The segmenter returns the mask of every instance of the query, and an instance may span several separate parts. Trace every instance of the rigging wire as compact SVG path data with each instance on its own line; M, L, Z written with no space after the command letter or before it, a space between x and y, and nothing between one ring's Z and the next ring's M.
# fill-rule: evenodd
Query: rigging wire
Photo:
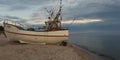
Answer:
M67 29L69 29L69 27L73 24L76 19L74 18L72 22L68 25Z

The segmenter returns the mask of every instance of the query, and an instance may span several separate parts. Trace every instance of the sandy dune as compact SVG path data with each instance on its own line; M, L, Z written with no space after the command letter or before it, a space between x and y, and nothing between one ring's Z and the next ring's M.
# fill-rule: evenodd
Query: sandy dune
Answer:
M53 45L47 45L31 44L32 45L28 44L22 44L12 43L7 40L2 34L0 37L0 60L102 60L99 58L100 57L96 55L84 50L85 49L80 48L67 46L68 47Z

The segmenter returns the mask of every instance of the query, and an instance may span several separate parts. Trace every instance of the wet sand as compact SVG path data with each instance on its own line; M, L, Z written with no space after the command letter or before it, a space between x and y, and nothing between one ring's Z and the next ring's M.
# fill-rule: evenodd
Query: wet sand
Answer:
M7 40L2 34L0 37L0 60L104 60L102 59L98 56L87 51L83 49L76 46L65 46L67 47L63 46L53 45L48 45L32 44L24 44L12 43Z

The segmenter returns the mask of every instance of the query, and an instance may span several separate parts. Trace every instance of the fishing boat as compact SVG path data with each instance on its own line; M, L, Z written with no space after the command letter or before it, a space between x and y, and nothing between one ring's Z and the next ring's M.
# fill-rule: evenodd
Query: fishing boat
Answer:
M54 17L53 16L53 12L55 11L49 11L46 9L49 14L48 20L44 22L46 23L43 25L46 25L42 27L44 28L38 28L43 30L39 31L36 31L32 28L28 29L24 29L22 26L22 24L19 24L19 25L16 23L14 23L14 24L9 21L11 20L6 19L8 20L4 20L3 25L4 23L4 31L7 38L11 41L19 41L21 43L38 43L51 44L55 44L63 42L66 42L68 40L69 34L69 30L66 28L62 28L61 19L62 21L61 17L62 19L61 13L62 5L61 7L61 3L60 1L60 6L58 10L58 11Z

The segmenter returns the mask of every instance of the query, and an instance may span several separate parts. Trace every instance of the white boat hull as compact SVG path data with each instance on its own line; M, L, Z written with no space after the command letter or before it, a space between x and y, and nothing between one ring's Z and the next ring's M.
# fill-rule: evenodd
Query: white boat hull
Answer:
M69 34L68 30L63 30L53 31L49 31L39 32L31 31L21 30L17 28L17 27L10 24L5 24L4 28L5 30L5 34L6 34L8 39L11 41L20 41L22 43L45 43L52 44L59 43L63 41L67 41L68 39L68 34Z

